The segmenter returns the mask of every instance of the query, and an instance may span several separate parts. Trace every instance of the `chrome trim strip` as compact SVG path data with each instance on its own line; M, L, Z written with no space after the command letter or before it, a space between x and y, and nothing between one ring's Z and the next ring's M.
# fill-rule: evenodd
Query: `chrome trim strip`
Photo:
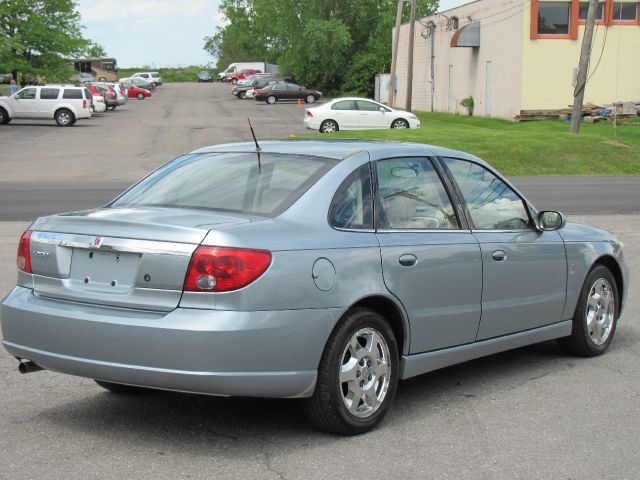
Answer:
M128 253L137 253L160 254L184 256L190 256L197 247L197 245L193 244L157 241L95 236L91 235L69 234L33 231L30 241L46 244L70 248ZM94 242L97 237L103 238L99 246L94 245Z

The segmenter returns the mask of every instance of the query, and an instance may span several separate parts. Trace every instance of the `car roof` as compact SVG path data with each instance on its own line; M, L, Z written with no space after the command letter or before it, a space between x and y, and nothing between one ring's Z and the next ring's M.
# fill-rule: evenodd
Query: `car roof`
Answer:
M378 160L384 158L408 156L449 156L463 159L472 160L485 166L489 166L486 162L468 153L437 146L407 142L363 140L285 140L275 141L260 141L261 153L272 153L306 155L342 160L356 153L365 151L369 153L372 160ZM256 152L254 142L242 142L217 145L206 147L196 150L190 153L229 153Z

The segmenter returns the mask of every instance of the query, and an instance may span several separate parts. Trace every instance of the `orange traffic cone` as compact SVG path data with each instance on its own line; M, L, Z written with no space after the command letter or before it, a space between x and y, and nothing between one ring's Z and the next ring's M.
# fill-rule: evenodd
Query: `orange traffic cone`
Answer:
M302 105L301 99L298 99L297 104L298 107L301 107Z

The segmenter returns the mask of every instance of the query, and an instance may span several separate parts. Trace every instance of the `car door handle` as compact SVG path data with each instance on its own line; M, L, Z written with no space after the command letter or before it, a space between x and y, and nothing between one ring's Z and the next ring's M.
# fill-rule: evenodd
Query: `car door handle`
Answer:
M501 250L497 250L493 252L492 257L495 261L504 261L507 257L505 252Z
M405 266L414 266L417 262L417 258L415 255L411 254L404 254L399 257L399 261L400 265Z

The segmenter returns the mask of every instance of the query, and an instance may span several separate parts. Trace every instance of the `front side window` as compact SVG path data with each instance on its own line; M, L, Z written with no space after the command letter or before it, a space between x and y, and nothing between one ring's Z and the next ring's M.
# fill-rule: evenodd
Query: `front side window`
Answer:
M132 188L111 204L111 207L161 207L202 209L271 216L277 216L292 205L299 197L336 164L337 160L307 156L262 153L259 165L257 153L204 153L183 156L169 163Z
M336 193L332 202L329 213L329 220L331 225L337 228L352 229L373 229L373 205L371 183L370 168L368 163L359 168L348 177L339 188Z
M59 93L59 89L55 88L42 88L40 91L40 99L45 100L54 100L58 98Z
M570 2L552 2L540 1L538 9L538 34L563 35L569 34L570 6Z
M638 3L617 2L613 2L613 10L612 21L636 21L638 17L637 18Z
M356 110L356 108L354 104L354 101L349 100L347 101L341 101L334 103L331 107L332 110Z
M36 97L37 89L35 88L25 88L16 94L16 98L28 100L37 98Z
M587 17L589 2L581 1L579 5L579 20L586 21ZM598 5L596 12L596 21L604 21L604 11L605 3L601 1Z
M453 176L463 196L475 228L479 230L513 230L530 229L531 223L527 210L521 198L505 183L485 168L472 162L457 159L445 158L445 162Z
M379 111L381 107L376 104L372 102L358 100L357 102L358 110L365 111Z
M459 229L460 225L452 204L439 176L428 158L399 158L379 161L376 168L377 172L380 228L387 229Z

